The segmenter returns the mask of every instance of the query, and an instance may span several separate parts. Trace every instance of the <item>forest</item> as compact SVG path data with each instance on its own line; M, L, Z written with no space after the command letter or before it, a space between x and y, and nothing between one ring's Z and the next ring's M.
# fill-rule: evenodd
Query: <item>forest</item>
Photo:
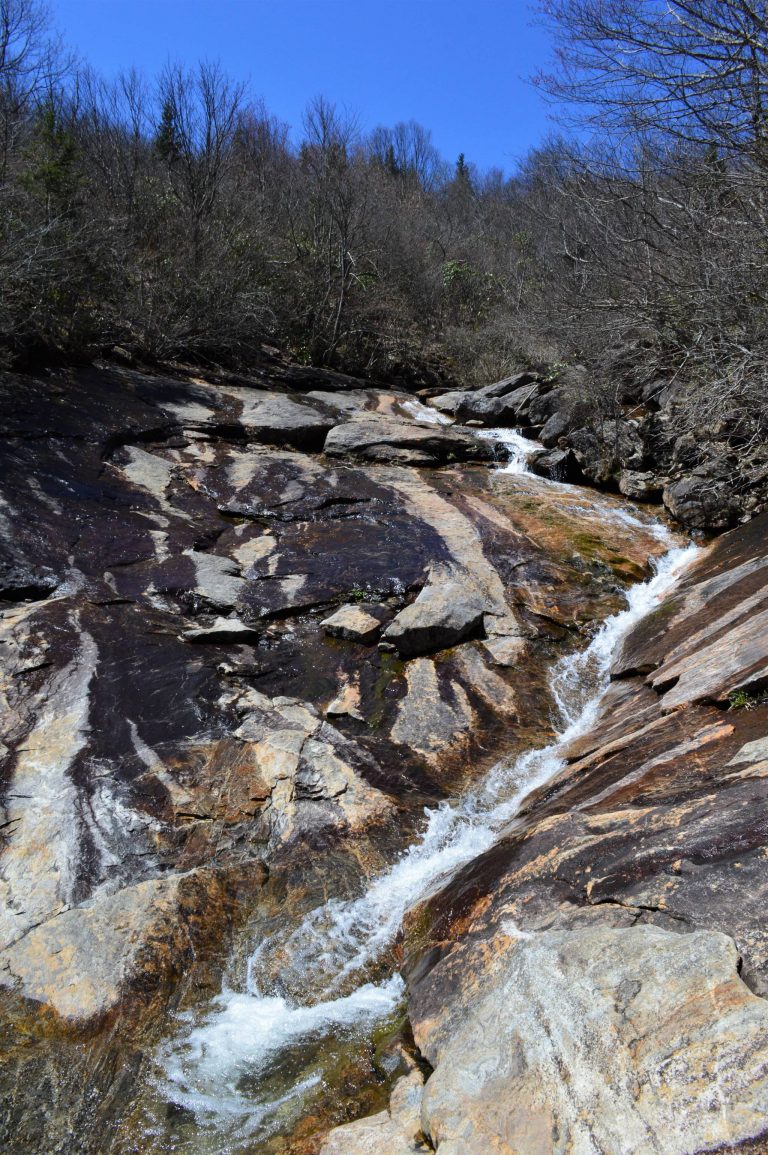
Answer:
M559 131L521 161L510 178L500 170L478 171L467 154L448 161L437 153L429 129L413 121L364 131L354 116L318 96L298 126L285 125L217 63L168 67L156 78L134 71L108 82L66 51L37 0L0 0L0 344L6 365L109 355L246 368L266 343L301 363L337 368L369 377L426 384L483 384L521 366L587 366L590 403L607 412L615 408L628 379L648 393L673 381L686 383L686 421L730 419L736 405L746 422L741 437L762 433L767 302L768 14L765 3L748 0L547 0L538 7L553 34L552 70L535 78L562 114Z

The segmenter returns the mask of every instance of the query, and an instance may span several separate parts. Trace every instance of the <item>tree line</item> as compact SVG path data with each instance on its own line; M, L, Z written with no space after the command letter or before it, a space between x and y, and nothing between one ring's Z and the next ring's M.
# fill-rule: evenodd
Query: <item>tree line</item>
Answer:
M625 351L621 368L648 383L686 378L696 412L725 414L735 403L763 416L767 320L768 17L764 0L543 0L540 7L552 30L556 64L538 83L578 122L577 131L550 139L524 159L511 177L440 157L427 129L413 122L363 132L353 118L321 97L311 103L295 135L216 64L168 68L152 80L134 71L109 82L71 59L52 38L38 0L0 0L0 342L7 363L56 353L91 355L119 347L138 357L246 366L266 342L300 361L371 375L481 383L522 364L586 362L598 403L616 406L616 352Z

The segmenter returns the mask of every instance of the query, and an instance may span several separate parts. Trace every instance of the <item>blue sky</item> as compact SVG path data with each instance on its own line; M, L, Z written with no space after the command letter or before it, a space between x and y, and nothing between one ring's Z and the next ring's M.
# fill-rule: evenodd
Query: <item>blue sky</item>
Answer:
M445 157L453 161L460 152L482 168L497 166L512 172L516 158L541 141L551 127L543 100L525 79L548 61L549 41L527 0L48 0L54 21L68 43L102 74L111 75L133 65L153 75L169 60L192 64L200 59L219 60L230 75L249 82L254 95L262 96L271 112L294 127L300 124L303 109L313 96L323 95L357 114L364 129L412 118L432 130L434 142Z

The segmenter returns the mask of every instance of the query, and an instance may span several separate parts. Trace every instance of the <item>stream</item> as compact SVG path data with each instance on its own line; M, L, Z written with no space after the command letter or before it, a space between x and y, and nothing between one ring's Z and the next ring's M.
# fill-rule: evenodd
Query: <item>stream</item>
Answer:
M157 1092L193 1115L201 1136L196 1152L249 1149L303 1114L308 1100L323 1082L322 1062L303 1064L295 1058L308 1048L314 1053L325 1040L367 1038L380 1026L403 1016L404 981L391 967L390 951L406 911L441 888L452 874L489 848L505 831L528 794L556 775L563 765L562 748L592 727L608 684L611 659L622 637L671 591L698 552L694 545L680 544L663 524L656 523L651 530L666 550L650 579L627 590L627 607L602 623L587 647L556 662L548 673L551 693L557 712L554 742L498 763L463 796L425 811L421 836L359 896L350 900L333 899L309 913L300 924L268 937L252 949L240 989L224 989L203 1017L181 1021L179 1032L157 1055ZM499 470L524 474L536 444L509 430L489 430L479 434L497 442L507 455ZM628 509L612 507L608 516L648 531L651 519L637 517ZM275 1070L295 1071L293 1078L274 1079ZM570 486L541 480L542 485L570 491ZM279 964L279 988L273 978Z

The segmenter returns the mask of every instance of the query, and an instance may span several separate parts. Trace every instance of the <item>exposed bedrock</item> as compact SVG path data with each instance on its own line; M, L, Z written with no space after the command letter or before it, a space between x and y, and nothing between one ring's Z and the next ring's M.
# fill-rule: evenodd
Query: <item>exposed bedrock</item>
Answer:
M499 757L551 736L550 664L623 603L622 591L662 548L652 532L624 521L618 500L574 491L567 506L532 478L496 473L487 465L496 448L467 430L441 426L411 398L331 373L294 369L252 380L150 374L106 367L0 379L3 457L0 564L0 716L2 720L2 842L0 846L0 994L5 1026L0 1082L2 1146L8 1151L71 1151L126 1151L136 1145L156 1047L174 1028L173 1012L207 1006L261 927L297 919L331 895L349 896L398 856L423 820L423 811L475 779ZM314 1125L317 1134L374 1100L340 1063ZM179 1115L165 1103L145 1150L171 1143Z
M765 830L768 816L768 637L764 625L768 593L765 541L768 517L763 516L719 539L684 577L676 591L630 633L614 661L612 684L593 729L567 747L561 772L529 797L507 834L407 917L404 945L410 1016L418 1047L435 1070L426 1083L421 1110L422 1129L439 1152L691 1152L764 1149L766 1143L768 943L764 915L768 883Z

